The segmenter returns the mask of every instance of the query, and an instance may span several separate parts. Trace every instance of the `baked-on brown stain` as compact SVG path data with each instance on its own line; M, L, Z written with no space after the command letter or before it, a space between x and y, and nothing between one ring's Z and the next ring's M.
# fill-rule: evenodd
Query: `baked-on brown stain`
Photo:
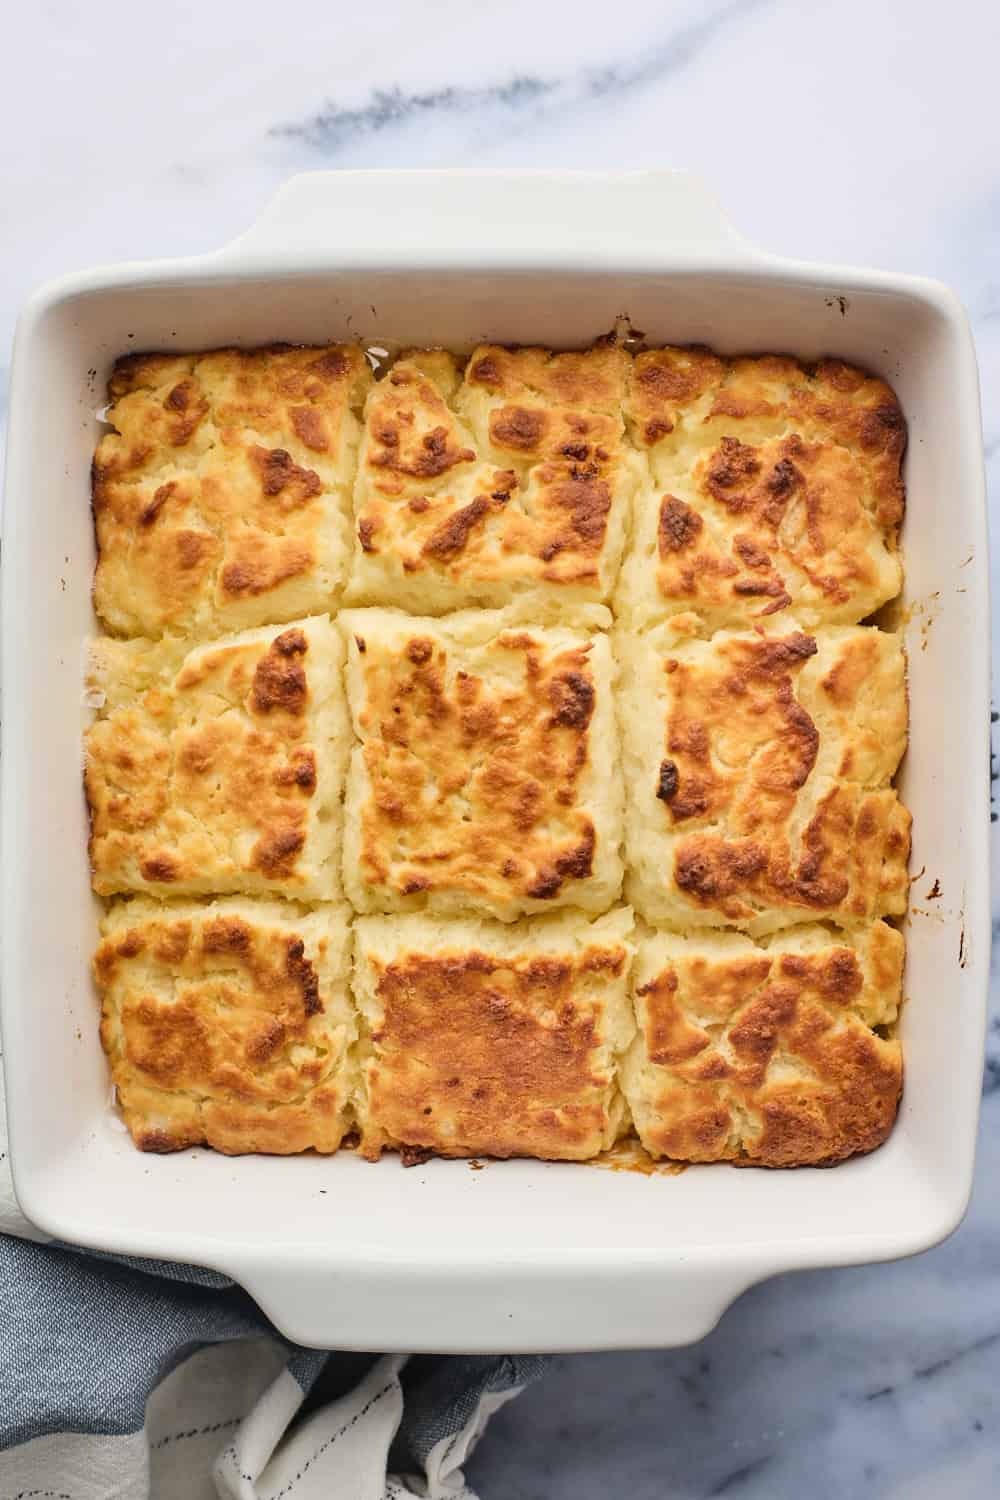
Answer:
M296 786L310 794L315 789L317 782L315 753L310 749L296 749L292 754L287 764L277 768L274 774L274 783L279 786Z
M595 697L593 685L587 676L577 671L571 671L553 680L550 689L550 697L553 708L553 720L555 724L578 728L588 724L593 712Z
M723 436L717 455L707 473L706 484L710 493L724 504L736 509L745 508L745 502L741 493L732 493L759 473L761 464L754 449L743 444L737 438Z
M302 993L304 1014L308 1017L319 1013L322 1009L317 976L314 967L304 956L305 949L301 940L296 938L288 940L286 970L289 976L299 987Z
M192 383L188 381L183 381L171 390L165 399L165 406L176 411L184 411L187 407L192 391Z
M300 716L305 710L308 693L305 667L298 658L306 656L308 645L300 629L291 629L276 637L267 651L260 659L254 673L252 699L254 707L258 712L266 714L276 709Z
M149 503L142 508L139 517L139 525L146 526L153 524L166 502L177 487L175 482L171 481L158 487Z
M294 491L296 499L306 500L321 493L322 485L318 475L313 470L304 468L294 463L287 450L278 449L269 451L258 447L251 450L251 454L259 470L264 494L269 497L282 495L285 490Z
M498 384L501 378L496 359L490 356L485 356L480 358L471 365L470 370L471 376L480 383L491 385Z
M677 794L679 783L678 773L676 765L672 760L662 760L660 767L656 794L658 799L667 802L675 798Z
M307 447L317 452L327 452L330 446L327 436L326 426L322 415L314 406L292 407L290 413L293 429Z
M572 477L555 485L552 491L552 504L566 514L567 523L572 535L572 545L582 551L597 551L602 544L611 503L611 492L606 482L592 478Z
M308 371L324 381L332 380L337 381L351 372L357 351L353 348L349 351L341 347L334 347L326 350L309 362Z
M185 447L209 411L209 404L201 395L192 379L184 379L170 390L164 399L163 406L168 415L167 429L171 443L177 447Z
M665 496L661 502L658 531L660 552L679 552L691 545L703 528L704 523L701 517L675 496Z
M149 881L168 883L173 882L177 877L177 867L175 862L168 853L160 853L140 859L140 867L144 878Z
M777 499L785 500L795 487L803 482L803 476L789 458L784 458L778 461L766 482L767 488L770 494Z
M267 877L288 877L293 873L297 859L305 845L305 834L301 826L279 826L259 839L251 854L251 866L258 869Z
M547 419L544 411L513 406L502 408L491 415L489 427L491 438L499 444L514 449L529 451L535 448L546 429Z
M249 953L253 936L246 922L238 917L218 917L206 921L202 930L201 943L203 951L207 954L228 953ZM188 924L188 940L190 936L190 924Z
M195 531L180 530L175 535L175 541L178 567L181 572L189 572L197 569L202 562L214 549L213 540Z
M312 552L293 543L286 546L280 560L274 559L266 566L252 553L241 555L223 567L220 577L220 592L228 599L265 597L281 583L301 576L307 572L312 561Z
M434 648L432 640L426 638L414 637L409 642L406 649L407 659L416 666L421 666L432 658Z
M422 555L444 561L454 560L463 550L473 530L491 509L491 500L484 496L477 496L470 504L450 515L425 541L422 548Z

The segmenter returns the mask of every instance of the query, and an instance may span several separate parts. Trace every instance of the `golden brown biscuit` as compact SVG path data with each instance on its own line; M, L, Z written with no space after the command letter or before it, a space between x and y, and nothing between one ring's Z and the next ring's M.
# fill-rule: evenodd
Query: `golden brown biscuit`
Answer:
M359 744L353 753L345 809L344 880L350 899L358 911L422 910L492 914L504 920L565 905L605 911L620 894L621 792L616 768L617 748L611 696L613 668L608 639L554 627L510 626L504 612L468 611L440 620L372 609L340 614L348 652L347 690Z
M828 1163L880 1146L892 1128L901 1092L902 1063L899 1043L874 1030L893 1024L901 1001L903 936L882 922L860 930L833 932L823 927L805 926L775 935L758 946L738 933L650 934L639 945L632 983L639 1031L622 1068L622 1083L640 1139L652 1155L699 1162L726 1160L773 1167Z
M363 1154L374 1159L383 1148L397 1148L410 1156L521 1156L584 1160L609 1147L623 1128L626 1113L616 1082L617 1063L635 1032L626 990L632 914L619 909L591 923L580 912L529 921L509 929L490 922L436 921L420 916L358 919L355 994L362 1018L362 1089L359 1107Z
M99 551L94 593L96 609L113 633L156 637L168 631L201 636L328 611L345 580L350 548L350 497L360 428L358 418L371 377L361 349L333 344L323 348L230 349L202 355L141 355L118 361L111 380L108 420L116 430L101 440L93 463L93 504Z
M101 1034L124 1119L139 1149L164 1153L204 1143L225 1153L335 1151L348 1127L356 1074L350 1051L356 1035L356 1019L347 994L348 932L345 908L330 906L308 913L290 903L229 900L208 905L161 904L140 898L113 906L102 924L102 940L93 963L102 1002Z
M899 637L867 627L832 627L810 636L798 630L772 634L719 632L710 640L690 639L663 625L638 638L620 629L616 646L624 669L619 703L627 794L626 837L628 897L648 920L678 926L731 924L757 933L822 916L838 921L858 921L905 910L910 818L889 784L906 745L905 662Z
M622 409L629 357L614 348L558 355L535 349L511 351L484 345L469 360L462 380L456 359L439 351L415 352L397 361L368 397L355 498L357 546L348 602L397 605L422 614L438 614L465 604L505 605L523 594L536 600L535 618L562 618L577 605L609 599L622 549L628 505L642 466L624 439Z
M144 890L173 895L279 891L290 896L329 900L339 895L340 807L349 733L341 679L343 649L340 636L326 617L241 634L188 652L175 641L96 641L92 681L106 702L87 736L85 783L90 807L93 884L99 894Z
M648 455L649 477L637 493L632 540L623 566L616 602L619 617L638 627L691 609L712 629L790 614L805 626L858 622L898 593L902 579L896 539L903 512L902 462L906 427L894 394L886 384L838 361L824 360L812 371L793 360L770 356L723 361L704 351L667 348L641 354L635 361L627 409L633 439Z

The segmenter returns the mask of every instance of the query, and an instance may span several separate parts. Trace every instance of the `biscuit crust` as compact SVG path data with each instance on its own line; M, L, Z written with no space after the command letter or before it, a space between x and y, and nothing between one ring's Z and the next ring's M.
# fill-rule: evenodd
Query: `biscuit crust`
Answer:
M367 401L355 496L357 544L347 602L396 605L421 614L438 614L470 604L503 606L524 595L532 598L538 618L557 619L578 604L608 601L617 573L630 501L641 471L640 461L625 440L622 414L629 360L621 350L605 349L556 356L542 349L509 350L483 345L470 356L463 375L457 359L440 351L418 351L399 359Z
M623 1085L639 1137L650 1154L686 1161L731 1161L771 1167L829 1164L881 1145L894 1123L902 1085L901 1048L883 1032L896 1018L901 998L903 939L898 931L879 921L868 928L834 933L806 925L757 945L738 933L648 935L640 944L632 983L639 1032L623 1067Z
M442 621L377 610L346 611L339 617L347 645L348 695L359 745L353 753L347 791L344 877L350 900L359 911L418 910L484 913L504 920L565 905L606 911L621 891L621 805L612 696L613 667L608 639L554 627L507 626L504 613L466 611Z
M86 738L85 786L90 809L93 885L100 895L146 890L168 896L241 892L330 900L339 895L340 805L349 731L341 680L343 650L339 634L327 618L248 632L185 652L177 642L100 641L94 649L92 680L106 701Z
M630 959L631 913L619 909L591 923L579 913L525 922L515 930L487 922L455 921L439 924L421 916L360 918L358 922L355 991L363 1022L361 1119L362 1153L374 1160L385 1147L426 1155L586 1159L609 1147L625 1125L624 1105L616 1083L617 1062L635 1032L625 987Z
M906 744L905 661L899 637L868 627L836 627L814 634L718 632L709 640L687 638L665 625L640 638L618 637L624 679L619 699L628 800L626 818L627 894L646 919L675 926L732 925L757 933L820 917L851 923L904 912L906 906L910 817L890 784Z
M230 900L209 904L161 904L141 898L114 906L102 923L102 940L94 958L94 973L101 1000L101 1032L124 1120L141 1150L163 1153L203 1144L226 1153L336 1151L350 1123L355 1074L352 1050L357 1026L347 987L349 930L343 906L306 912L290 903Z
M202 355L136 355L117 361L111 380L107 420L115 430L102 439L94 456L92 497L99 553L94 588L95 608L113 634L155 637L171 632L200 637L298 618L334 607L345 581L350 548L350 494L360 430L358 416L372 377L361 349L332 344L323 348L229 349Z
M905 503L901 471L907 429L895 395L887 385L842 362L827 359L811 370L793 359L770 357L722 360L704 351L669 348L639 354L633 368L626 408L632 439L647 457L648 475L635 500L633 540L622 573L615 606L620 619L641 627L690 609L712 630L790 616L806 627L859 622L899 592L902 576L896 541Z

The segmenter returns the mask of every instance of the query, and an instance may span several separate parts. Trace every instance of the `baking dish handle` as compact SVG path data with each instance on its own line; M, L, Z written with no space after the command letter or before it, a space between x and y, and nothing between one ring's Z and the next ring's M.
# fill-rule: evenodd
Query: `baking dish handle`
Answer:
M712 193L695 176L680 170L602 172L500 170L379 170L314 172L291 177L268 203L254 225L219 253L221 259L239 264L283 256L390 261L402 258L426 263L462 257L465 264L507 258L568 257L576 251L605 251L630 262L655 254L658 265L674 256L755 260L762 255L735 232Z
M482 1267L380 1263L375 1258L333 1277L328 1267L298 1257L290 1247L278 1262L250 1253L216 1266L243 1286L279 1330L290 1340L309 1346L349 1349L394 1349L406 1352L567 1351L589 1348L673 1347L696 1342L711 1332L729 1306L751 1286L783 1268L769 1260L729 1266L651 1262L639 1268L562 1262L558 1269L534 1267L515 1276L509 1265ZM428 1315L431 1308L438 1333L432 1344L428 1344ZM594 1317L595 1301L602 1308L606 1334ZM589 1328L587 1344L580 1342L579 1328ZM357 1297L358 1283L365 1285L365 1297Z

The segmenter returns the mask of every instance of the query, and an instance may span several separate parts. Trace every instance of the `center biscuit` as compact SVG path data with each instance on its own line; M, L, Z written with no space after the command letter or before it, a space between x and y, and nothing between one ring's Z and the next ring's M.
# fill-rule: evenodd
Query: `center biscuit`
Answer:
M571 904L592 912L607 910L619 893L622 875L619 851L621 815L611 694L613 666L608 639L600 634L510 623L504 612L469 611L441 621L374 609L344 612L339 618L347 644L348 697L359 744L353 752L346 797L345 878L350 901L362 912L419 910L490 915L506 920Z

